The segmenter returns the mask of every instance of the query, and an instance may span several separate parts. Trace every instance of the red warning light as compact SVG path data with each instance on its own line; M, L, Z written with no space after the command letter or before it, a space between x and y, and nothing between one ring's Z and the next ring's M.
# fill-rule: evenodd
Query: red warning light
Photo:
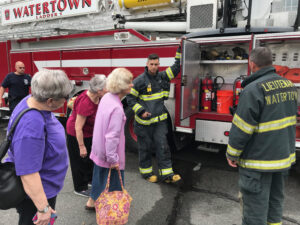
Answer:
M225 131L224 134L225 136L229 136L229 131Z

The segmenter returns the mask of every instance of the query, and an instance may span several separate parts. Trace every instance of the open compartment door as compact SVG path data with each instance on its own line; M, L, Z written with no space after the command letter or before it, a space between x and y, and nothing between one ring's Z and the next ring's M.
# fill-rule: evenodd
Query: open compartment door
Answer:
M181 109L180 120L184 119L198 112L199 110L199 106L200 78L199 80L200 64L199 66L201 53L200 52L199 44L196 43L189 40L183 40L183 52L182 75L181 104Z

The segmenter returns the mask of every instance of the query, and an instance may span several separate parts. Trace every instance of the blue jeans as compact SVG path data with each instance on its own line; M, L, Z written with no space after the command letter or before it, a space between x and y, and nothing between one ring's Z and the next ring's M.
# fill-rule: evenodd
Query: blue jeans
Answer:
M93 175L92 182L92 188L91 197L93 200L97 200L97 199L104 190L106 186L108 174L109 172L109 168L100 167L95 164L94 165ZM117 170L113 169L112 168L110 182L109 191L118 191L122 190L119 177ZM120 170L123 184L124 186L124 170Z

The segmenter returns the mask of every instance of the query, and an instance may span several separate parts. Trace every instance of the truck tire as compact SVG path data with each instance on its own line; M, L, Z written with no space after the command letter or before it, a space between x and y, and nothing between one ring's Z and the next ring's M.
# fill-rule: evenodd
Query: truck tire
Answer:
M125 131L125 143L126 149L127 151L136 152L136 153L138 152L137 137L135 133L133 128L134 126L134 113L131 108L127 107L125 110L125 114L127 118L124 129Z

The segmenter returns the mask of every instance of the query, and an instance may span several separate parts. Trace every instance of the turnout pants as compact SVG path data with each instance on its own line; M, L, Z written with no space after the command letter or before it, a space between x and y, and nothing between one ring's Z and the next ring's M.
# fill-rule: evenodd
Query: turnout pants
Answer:
M91 150L92 142L92 138L84 138L84 143L87 150L87 155L84 159L80 155L80 151L76 137L69 135L67 135L67 145L69 154L71 170L72 174L73 182L75 191L80 192L88 189L88 183L92 181L93 169L93 165L94 167L93 161L89 158Z
M242 221L242 225L282 225L282 217L284 194L284 181L287 176L288 172L260 172L246 169L242 168L239 168L239 186L241 194L241 201L243 218Z
M139 156L139 167L141 175L145 178L149 177L153 174L152 163L152 148L155 149L156 156L158 163L159 174L161 179L165 179L170 176L174 175L172 167L171 155L167 140L167 136L168 129L166 121L162 121L146 126L139 124L135 120L135 124L134 131L137 136Z

